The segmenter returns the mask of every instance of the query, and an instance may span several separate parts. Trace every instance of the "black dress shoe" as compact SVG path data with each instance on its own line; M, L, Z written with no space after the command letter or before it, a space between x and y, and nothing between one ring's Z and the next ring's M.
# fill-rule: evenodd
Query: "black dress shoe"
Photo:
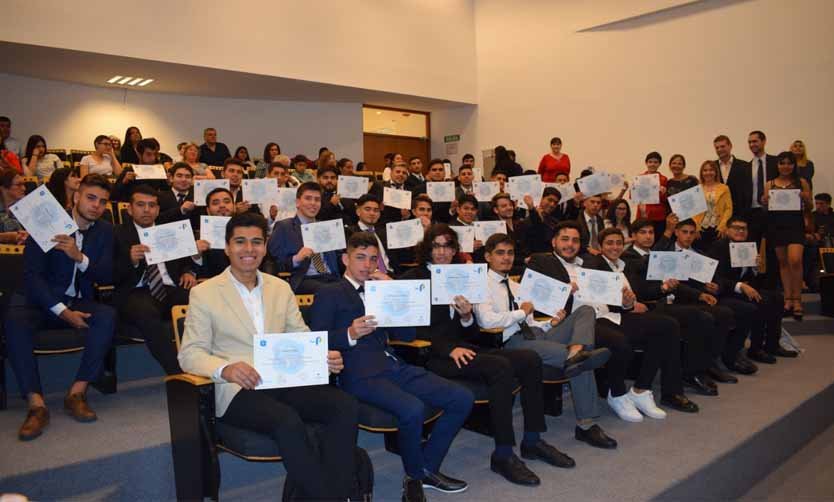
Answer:
M576 354L565 361L564 370L564 377L570 379L586 371L593 370L602 366L607 362L612 353L606 348L599 348L589 351L581 350Z
M424 477L422 481L422 487L434 489L446 493L457 493L465 491L468 487L468 485L465 481L459 480L446 476L439 472L433 473L424 468Z
M741 354L738 354L736 358L733 362L729 363L725 362L726 367L731 371L741 374L746 375L752 375L758 371L758 367L751 361Z
M760 363L769 364L774 364L777 362L776 358L772 355L763 350L759 349L757 350L748 350L747 354L748 358L752 360Z
M790 350L783 349L781 346L774 350L767 350L767 353L771 355L786 358L795 358L798 356L798 352Z
M531 445L522 441L520 449L522 458L530 460L542 460L551 465L562 468L571 468L576 466L575 461L570 457L553 446L540 439Z
M699 394L707 396L718 396L718 390L713 386L708 384L713 381L705 379L705 375L691 375L689 376L683 376L682 379L684 386L691 388Z
M617 449L617 441L606 435L600 426L596 424L586 430L585 430L578 426L575 427L575 439L587 443L592 446L604 449Z
M490 465L491 470L499 474L512 483L525 486L537 486L541 483L539 477L534 473L514 454L504 459L499 459L492 455Z
M713 379L721 383L738 383L738 379L730 374L724 371L718 366L712 366L707 369L707 374Z
M426 502L426 498L424 494L422 481L410 478L411 477L406 476L403 482L402 502Z
M696 413L700 410L697 404L691 401L683 394L677 394L673 395L662 395L660 403L664 406L686 413Z

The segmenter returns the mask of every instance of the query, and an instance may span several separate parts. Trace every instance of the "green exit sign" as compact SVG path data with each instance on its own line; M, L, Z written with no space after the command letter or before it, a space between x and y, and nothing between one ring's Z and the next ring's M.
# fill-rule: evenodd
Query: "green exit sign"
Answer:
M449 136L444 136L444 142L447 143L456 142L460 141L460 135L447 135Z

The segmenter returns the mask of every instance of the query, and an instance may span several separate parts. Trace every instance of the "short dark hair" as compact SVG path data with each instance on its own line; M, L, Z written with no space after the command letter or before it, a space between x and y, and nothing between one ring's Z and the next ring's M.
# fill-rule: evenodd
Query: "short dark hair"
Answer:
M620 236L624 240L625 238L623 232L619 228L613 227L608 227L599 232L598 237L598 243L601 245L606 237L612 235L616 235Z
M762 141L766 141L766 137L765 133L759 130L755 130L750 132L748 136L754 135L754 134L758 136L758 138Z
M474 161L475 159L474 155L467 153L468 154L464 154L462 158L462 162L466 162L465 161L470 159Z
M82 179L79 186L79 191L83 187L98 187L103 189L110 193L112 189L111 185L108 179L104 175L98 174L86 174Z
M160 148L160 144L156 139L152 137L147 137L149 138L144 138L137 143L136 147L137 153L141 154L146 150L154 150L158 151Z
M722 142L722 141L726 142L731 145L732 143L730 139L727 135L722 134L717 136L714 138L713 143Z
M177 162L171 167L169 171L172 177L175 175L176 171L181 170L185 170L189 172L193 176L194 172L192 167L188 163L184 162Z
M726 224L728 228L730 226L735 222L739 222L749 226L749 223L746 218L737 215L733 215L728 220Z
M659 152L653 151L646 155L645 160L646 164L649 160L654 159L658 161L658 163L662 163L662 157Z
M320 156L325 152L329 151L331 150L327 147L325 146L321 146L318 151L318 155Z
M326 166L319 167L317 171L317 177L320 177L329 172L337 176L340 174L338 168L334 166L324 165Z
M279 167L283 169L288 170L288 166L287 166L282 163L277 161L272 161L269 165L267 172L270 172L275 168Z
M349 252L355 249L373 247L378 249L379 245L376 236L369 232L354 232L347 241L346 251Z
M223 172L225 172L229 165L235 165L239 167L243 170L245 171L246 169L242 162L235 157L229 157L224 161L223 166Z
M499 192L494 195L490 201L490 206L493 210L497 208L498 201L504 199L509 200L512 204L512 197L508 194L503 192Z
M462 173L461 172L461 171L466 170L472 171L473 169L473 167L469 165L461 165L458 170L458 174Z
M676 159L680 159L685 167L686 166L686 162L685 157L681 154L674 154L670 157L669 161L670 165Z
M101 141L105 140L109 140L109 136L105 135L99 135L95 137L94 141L94 145L96 145L100 143Z
M348 162L352 162L352 160L348 158L340 158L342 159L338 159L336 164L337 168L341 171L341 170Z
M550 145L557 144L562 144L562 141L560 137L552 137L550 141Z
M6 116L0 116L0 123L6 123L11 124L11 120Z
M158 192L148 185L143 183L138 185L134 186L131 191L129 202L133 204L133 195L140 194L150 196L156 198L158 202L159 197Z
M421 202L427 203L431 206L433 205L433 201L428 195L423 193L416 196L412 198L411 206L412 210L416 208L418 203Z
M815 195L814 199L817 200L823 201L829 204L831 204L832 200L832 196L828 193L819 193Z
M458 205L459 207L467 203L472 204L477 210L478 206L478 202L477 198L473 195L469 194L463 194L458 200Z
M697 228L697 225L693 219L689 218L688 219L682 220L678 222L675 226L675 230L679 229L685 226L691 226Z
M300 185L297 190L296 195L296 199L300 198L305 192L310 191L315 191L321 195L323 191L321 187L317 182L309 181L310 182L305 182Z
M0 173L0 186L6 189L10 189L13 181L15 177L19 175L23 176L14 169L3 169Z
M549 186L545 187L542 193L542 198L550 196L555 196L560 202L562 197L562 196L560 191L556 188L552 186Z
M242 212L231 217L226 226L225 236L225 240L227 244L231 241L235 228L242 227L256 227L261 230L264 240L266 240L268 232L268 224L266 219L259 213L247 212Z
M566 220L557 224L554 230L554 238L560 234L562 230L571 229L576 230L581 236L582 232L579 223L573 220Z
M375 194L369 193L365 193L357 199L355 203L356 207L360 207L369 202L375 203L379 206L381 204L380 200Z
M652 227L654 230L654 224L652 221L645 218L638 218L631 224L629 229L631 234L634 234L638 232L642 229L646 227Z
M456 255L460 250L460 246L457 234L448 224L442 223L436 223L431 225L425 230L423 239L416 245L416 258L418 263L423 264L430 262L431 258L432 245L435 239L440 236L447 236L450 244Z
M428 169L429 169L434 165L439 164L443 165L444 163L443 159L435 158L433 160L432 158L428 164Z
M503 244L510 244L514 249L515 245L514 241L508 234L502 233L497 233L490 236L487 240L484 246L485 253L492 253L498 245Z
M310 162L308 158L305 156L300 154L295 156L291 159L291 163L293 167L298 163L302 163L309 164Z
M409 164L413 161L416 160L420 160L422 163L422 159L418 156L413 156L408 160Z
M223 187L216 187L209 192L206 196L206 206L210 205L210 201L213 196L218 193L227 193L234 203L234 197L231 192L231 191Z

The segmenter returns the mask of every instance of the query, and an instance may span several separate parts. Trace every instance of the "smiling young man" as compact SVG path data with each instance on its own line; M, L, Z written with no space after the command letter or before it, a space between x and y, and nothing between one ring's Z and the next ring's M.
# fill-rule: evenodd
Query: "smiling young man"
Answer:
M229 181L229 189L232 194L236 206L235 213L238 214L249 211L256 213L260 212L258 206L243 199L242 186L242 182L246 168L241 161L235 158L229 158L224 162L223 167L222 176Z
M318 500L345 500L351 492L357 425L357 405L353 398L331 385L323 385L255 390L262 378L254 367L253 336L268 333L292 333L309 331L297 307L295 296L283 280L257 271L266 254L266 221L260 214L245 213L233 216L226 227L226 252L231 265L223 273L195 287L192 291L179 358L184 371L211 378L214 382L215 412L219 421L270 436L280 447L287 475L297 483L303 499ZM329 350L327 364L331 373L339 373L344 365L339 351ZM315 448L309 439L305 423L314 422L320 427L317 435L323 448Z
M198 266L198 278L209 278L217 276L225 270L229 265L228 257L223 249L211 249L209 242L201 239L196 241L197 247L202 257L202 263ZM235 207L231 193L226 188L218 187L209 192L206 198L206 213L210 216L217 216L230 217L234 215Z
M346 238L349 239L352 234L359 232L367 232L376 236L379 251L377 269L381 272L387 274L396 274L398 271L400 250L387 250L387 232L386 225L379 223L381 211L381 202L375 195L368 193L357 199L355 206L355 213L358 220L357 225L346 226Z
M467 489L468 483L443 475L439 469L452 441L470 412L474 399L472 392L460 385L444 379L420 367L407 364L392 353L387 344L389 337L410 342L416 337L416 328L378 328L374 316L365 315L364 294L366 281L388 279L377 271L378 253L376 236L366 232L352 234L347 244L347 252L341 256L346 270L343 278L318 290L311 312L311 328L315 331L328 331L329 346L343 352L345 366L338 385L358 399L395 415L398 419L398 442L406 475L403 484L403 502L424 501L423 487L456 494ZM444 412L435 423L428 441L422 445L422 432L426 405L440 408Z
M158 223L161 224L190 218L197 213L197 207L194 202L193 185L193 169L186 162L178 162L172 166L169 172L171 187L158 191L159 203L159 212ZM198 228L195 218L192 222L192 226Z

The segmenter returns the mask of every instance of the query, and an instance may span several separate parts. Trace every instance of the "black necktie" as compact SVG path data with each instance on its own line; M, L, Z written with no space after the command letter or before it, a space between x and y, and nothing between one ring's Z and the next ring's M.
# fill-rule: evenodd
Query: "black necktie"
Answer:
M178 193L177 196L177 201L178 205L182 205L185 199L186 195L182 193Z
M360 285L357 289L356 291L360 294L364 293L364 285Z
M513 295L509 284L508 279L504 278L501 282L506 288L508 296L508 300L509 310L513 311L517 309L517 306L514 295ZM526 319L519 322L520 330L524 339L527 340L535 340L535 335L527 323Z
M75 298L81 298L80 279L82 274L78 267L79 263L75 263L76 268L74 276L74 280ZM84 247L87 242L87 235L89 231L89 226L88 229L84 230L79 229L78 232L80 232L82 239L81 245L79 251L83 254Z
M757 181L757 202L760 202L762 197L764 193L765 175L764 176L763 162L761 158L758 158Z
M500 282L505 286L508 296L508 307L511 312L517 309L514 296L512 292L507 277Z

